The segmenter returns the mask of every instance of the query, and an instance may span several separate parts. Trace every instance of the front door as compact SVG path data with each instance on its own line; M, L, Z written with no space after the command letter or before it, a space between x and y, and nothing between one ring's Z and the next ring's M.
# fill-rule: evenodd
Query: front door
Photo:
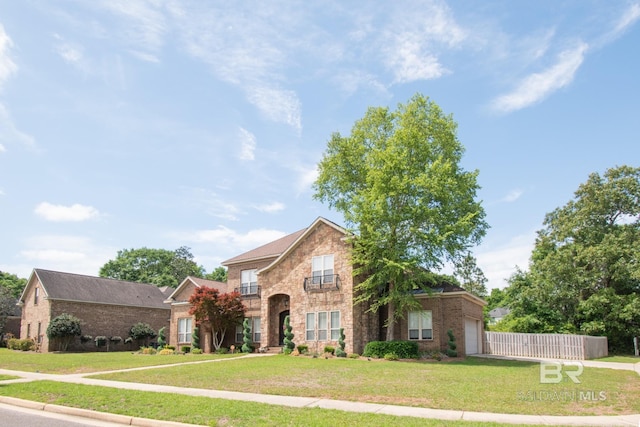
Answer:
M282 346L284 345L284 324L286 316L290 314L290 310L286 310L282 312L281 312L279 316L279 345Z

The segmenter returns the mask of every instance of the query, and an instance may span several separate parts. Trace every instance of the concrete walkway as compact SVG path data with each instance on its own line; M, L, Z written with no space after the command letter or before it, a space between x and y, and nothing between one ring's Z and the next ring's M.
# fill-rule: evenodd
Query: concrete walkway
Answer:
M69 383L111 387L131 390L161 392L213 398L245 401L300 408L319 408L339 410L350 412L363 412L454 421L494 422L512 424L591 426L627 426L640 427L640 414L616 416L558 416L503 414L434 409L392 405L302 397L270 395L229 391L200 389L102 380L87 377L101 374L106 372L96 373L65 375L25 372L0 369L0 374L17 376L21 379L2 381L0 384L46 380ZM117 422L126 425L185 426L185 424L142 419L63 407L56 405L48 405L0 396L0 403L60 412L65 411L77 415ZM635 370L634 364L611 364L607 362L592 362L596 365L584 363L585 366L605 368ZM128 369L123 371L146 369L160 369L180 364ZM214 363L234 359L218 359L194 363ZM632 365L624 367L618 365Z

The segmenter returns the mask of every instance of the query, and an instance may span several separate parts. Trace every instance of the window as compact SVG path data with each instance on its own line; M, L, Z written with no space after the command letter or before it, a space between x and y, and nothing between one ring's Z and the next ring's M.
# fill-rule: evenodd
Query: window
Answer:
M306 318L306 341L338 341L340 334L340 311L333 311L329 312L323 311L324 312L311 313L307 313Z
M249 295L257 293L257 269L250 270L241 270L241 284L240 291L241 295Z
M178 343L191 343L192 337L192 318L178 318Z
M29 324L31 323L27 324L27 328L26 337L29 338L31 337L31 324Z
M41 322L38 322L37 331L37 335L36 340L39 345L41 342L42 337L41 334Z
M433 338L432 323L432 311L417 311L415 312L409 312L408 321L408 331L410 340L430 340Z
M35 288L34 299L34 305L36 305L38 304L39 296L39 288L37 287Z
M306 341L315 341L315 313L307 313L306 318Z
M250 319L249 325L252 336L252 342L259 343L261 339L261 330L260 332L261 322L260 317L254 317ZM244 341L244 324L236 325L236 342L240 343Z
M331 340L337 341L340 337L340 312L338 311L332 311L331 313L331 317L330 321L331 325Z
M318 340L321 341L326 341L327 339L327 333L328 325L327 312L319 312L317 313L318 319Z
M323 256L312 257L312 280L314 284L327 283L333 283L334 261L334 255L325 255Z

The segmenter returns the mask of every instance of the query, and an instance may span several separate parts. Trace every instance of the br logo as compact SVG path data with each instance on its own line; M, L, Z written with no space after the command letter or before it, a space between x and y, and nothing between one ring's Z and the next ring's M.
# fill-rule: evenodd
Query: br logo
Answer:
M584 369L583 364L579 362L563 361L565 362L542 361L540 364L540 383L547 384L556 384L562 382L564 375L574 382L579 385L580 381L578 378L582 373Z

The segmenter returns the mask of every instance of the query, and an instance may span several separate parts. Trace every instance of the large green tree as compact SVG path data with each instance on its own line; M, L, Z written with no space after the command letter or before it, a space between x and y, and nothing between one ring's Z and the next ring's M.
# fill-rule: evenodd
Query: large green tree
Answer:
M482 270L477 265L475 257L469 252L456 262L455 265L454 275L464 289L469 292L481 298L485 298L488 296L486 286L487 279Z
M8 273L0 271L0 286L8 289L15 298L19 298L26 284L27 279L21 278L13 274Z
M3 286L0 286L0 340L5 332L6 321L8 316L14 315L16 309L16 305L17 299L13 295L11 290Z
M210 273L205 275L204 279L205 278L209 280L212 280L226 283L227 281L227 270L226 268L222 266L218 266Z
M189 248L183 246L173 251L162 249L152 249L144 247L137 249L125 249L118 252L116 258L107 262L100 270L100 276L121 280L155 284L159 286L166 286L177 287L187 276L204 277L204 269L195 262Z
M511 280L507 291L510 295L511 319L527 318L529 323L537 329L547 332L577 332L595 335L607 335L611 349L630 349L632 337L640 335L640 195L640 168L621 166L606 170L603 176L597 173L591 174L586 182L579 186L574 198L565 205L546 215L542 229L538 233L528 272L521 272ZM527 326L521 321L519 326Z
M399 104L395 111L383 107L369 108L364 117L355 123L349 135L333 134L318 168L319 175L314 185L315 197L343 214L347 227L352 233L352 259L355 274L367 278L357 287L358 295L356 302L368 302L372 311L387 307L387 340L394 340L394 323L408 309L418 305L413 290L420 288L427 289L428 272L440 270L446 261L454 261L480 240L487 228L484 211L476 198L478 171L468 172L461 168L460 163L464 150L456 135L457 126L451 115L445 115L438 105L418 93L405 104Z

